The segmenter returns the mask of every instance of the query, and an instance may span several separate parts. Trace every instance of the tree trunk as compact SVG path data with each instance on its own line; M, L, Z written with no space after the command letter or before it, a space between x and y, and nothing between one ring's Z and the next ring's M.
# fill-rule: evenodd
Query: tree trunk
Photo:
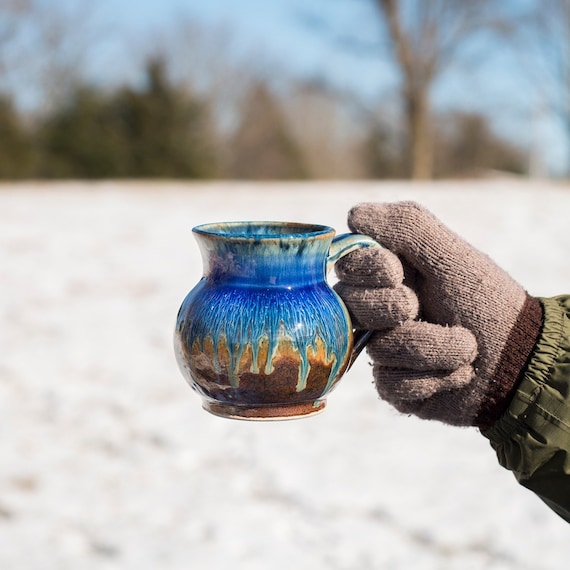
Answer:
M433 178L433 145L431 129L430 110L427 92L428 91L422 87L414 89L408 89L404 95L406 118L408 129L408 142L409 170L411 178L415 180L425 180Z
M433 160L432 139L430 131L430 113L429 88L433 80L435 67L434 62L429 58L425 59L423 53L418 51L414 36L405 32L402 26L399 0L377 0L379 6L386 18L390 35L394 44L395 57L401 71L404 83L403 98L405 109L408 144L407 150L409 175L412 179L419 180L431 179L433 175ZM429 53L433 51L432 41L427 44ZM422 31L421 38L427 35Z

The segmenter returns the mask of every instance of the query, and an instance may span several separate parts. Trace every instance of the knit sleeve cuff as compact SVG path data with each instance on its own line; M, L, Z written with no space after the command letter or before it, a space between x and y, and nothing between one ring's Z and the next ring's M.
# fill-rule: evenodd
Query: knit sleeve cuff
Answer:
M489 389L484 405L479 411L474 423L482 429L490 428L502 415L506 410L523 376L533 350L541 332L543 324L543 308L540 300L527 294L525 302L511 331L499 360L495 375Z

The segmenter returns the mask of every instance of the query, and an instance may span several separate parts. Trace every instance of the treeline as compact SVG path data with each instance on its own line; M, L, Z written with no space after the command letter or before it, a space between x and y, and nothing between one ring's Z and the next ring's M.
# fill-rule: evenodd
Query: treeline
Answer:
M207 99L194 93L186 86L170 79L166 61L151 58L145 65L143 84L137 88L126 86L106 91L93 85L78 83L51 110L32 118L18 111L7 96L0 101L0 179L44 178L48 179L157 178L210 179L398 178L407 176L405 140L401 133L377 121L363 121L323 88L294 84L281 92L259 77L249 85L236 109L232 128L223 127ZM524 152L493 133L485 117L477 114L449 113L438 121L435 167L437 177L470 176L489 169L523 173L527 167Z
M215 176L217 172L212 125L207 103L191 96L168 81L164 64L159 61L152 61L147 64L145 83L142 88L123 87L109 92L87 85L77 85L52 111L33 121L19 114L8 99L3 98L0 109L0 178L130 178L153 177L202 178Z
M48 3L37 0L0 0L0 179L49 178L320 179L407 178L421 179L473 176L492 170L540 176L570 173L570 48L569 0L528 1L523 6L489 0L424 2L413 0L377 0L358 3L340 2L322 11L320 2L307 3L307 29L334 55L355 62L367 57L372 90L359 90L325 71L314 70L319 80L294 73L287 50L271 55L264 50L249 48L230 31L180 16L149 34L140 30L132 45L107 26L96 28L97 3L92 3L90 17L75 3ZM500 54L507 54L512 82L497 82L497 73L481 72ZM351 22L375 22L367 33L334 15L350 4ZM557 127L563 141L556 159L544 132ZM440 98L446 81L455 86L453 97Z

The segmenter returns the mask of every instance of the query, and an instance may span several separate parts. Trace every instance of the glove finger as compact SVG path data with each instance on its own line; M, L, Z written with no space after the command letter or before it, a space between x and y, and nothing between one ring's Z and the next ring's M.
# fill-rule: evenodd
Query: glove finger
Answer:
M387 249L380 247L370 247L354 251L339 260L335 265L336 276L346 284L373 287L396 287L401 284L404 278L404 271L401 263L397 256Z
M471 421L480 415L480 400L472 397L473 392L478 390L476 377L474 372L471 382L459 388L447 391L444 390L424 399L410 400L395 400L390 402L398 411L404 414L412 414L423 419L436 419L451 425L472 425Z
M413 319L417 316L419 305L417 297L412 290L404 286L393 288L365 288L352 286L339 282L333 287L347 305L354 326L358 328L380 330L393 327L409 319Z
M412 370L454 370L466 364L471 364L477 355L478 351L476 338L471 331L462 327L446 327L422 321L406 321L401 325L389 330L376 333L368 344L368 352L374 363L384 367Z
M450 263L456 264L460 262L467 268L477 267L473 262L483 256L437 219L431 212L414 202L397 202L395 203L365 203L357 205L350 210L348 217L348 225L352 231L371 236L385 247L407 259L413 266L425 273L432 273L437 267L448 271Z
M438 393L445 392L463 387L470 383L474 375L474 371L472 365L465 365L453 371L415 371L387 368L375 364L374 369L374 375L377 391L383 399L393 404L398 402L422 400L429 398Z

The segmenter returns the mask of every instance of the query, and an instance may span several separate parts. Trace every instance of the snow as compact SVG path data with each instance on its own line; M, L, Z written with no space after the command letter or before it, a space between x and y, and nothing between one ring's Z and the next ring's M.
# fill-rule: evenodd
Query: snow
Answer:
M174 361L171 342L174 321L180 302L201 276L201 261L190 227L212 220L271 219L324 223L346 232L346 212L355 202L415 199L433 210L442 220L488 254L537 296L567 293L570 280L568 213L570 209L570 186L507 179L437 183L205 184L126 182L3 185L0 189L0 569L5 570L287 569L338 570L560 569L570 553L567 525L501 467L487 441L473 429L461 429L401 416L376 397L367 356L363 355L330 398L324 414L293 422L253 423L221 419L203 412L198 396L184 383Z

